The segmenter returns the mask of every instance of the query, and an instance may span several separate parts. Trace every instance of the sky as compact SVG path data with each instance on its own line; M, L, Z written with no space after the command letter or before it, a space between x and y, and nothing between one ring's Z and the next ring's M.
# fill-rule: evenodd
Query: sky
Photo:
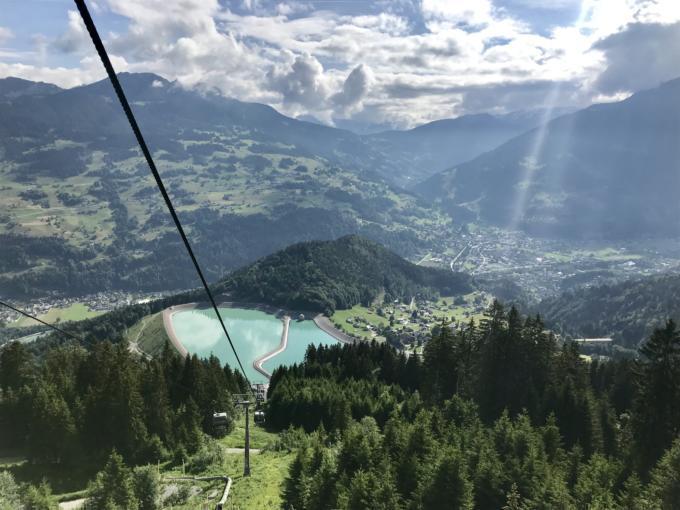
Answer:
M217 91L231 98L268 104L293 117L314 118L333 126L345 122L406 128L434 120L476 113L500 113L544 107L582 107L593 103L623 99L634 92L680 76L680 0L88 0L88 5L118 72L154 72L183 86ZM3 0L0 16L0 77L13 76L71 87L105 78L104 71L71 0Z

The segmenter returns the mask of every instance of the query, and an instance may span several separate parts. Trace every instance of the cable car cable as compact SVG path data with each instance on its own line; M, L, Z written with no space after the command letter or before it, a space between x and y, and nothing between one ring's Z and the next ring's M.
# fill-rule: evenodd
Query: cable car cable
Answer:
M5 302L0 301L0 305L4 306L24 316L32 319L64 335L80 342L85 342L85 340L75 335L63 330L36 317Z
M153 176L180 235L217 317L234 354L250 391L251 385L225 324L220 314L214 298L179 219L139 127L101 39L84 0L74 0L79 12L108 75L110 81L115 91Z

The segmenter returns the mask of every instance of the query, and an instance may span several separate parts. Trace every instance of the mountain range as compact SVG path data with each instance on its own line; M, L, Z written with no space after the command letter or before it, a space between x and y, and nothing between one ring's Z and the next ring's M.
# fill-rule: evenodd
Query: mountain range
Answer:
M579 111L536 110L505 115L474 115L438 121L406 131L387 131L365 135L284 116L270 107L185 88L154 74L124 74L119 75L162 175L211 280L217 280L227 272L298 241L331 239L357 233L411 258L430 250L444 253L464 222L489 223L554 237L621 238L680 234L680 203L674 198L679 187L680 79L634 95L622 102L596 105ZM125 118L107 80L67 90L48 84L10 78L0 81L0 288L11 297L56 292L80 294L114 288L126 290L165 290L193 285L194 277Z
M466 221L484 221L505 227L524 229L533 234L555 237L607 239L674 236L680 234L680 203L676 198L680 185L680 83L679 79L663 84L655 89L639 92L621 102L600 104L554 119L541 128L531 130L467 162L435 175L416 187L419 193L445 207L453 216Z
M452 221L388 177L385 169L392 168L385 156L355 133L288 118L265 105L244 103L212 94L188 90L152 74L121 74L120 78L171 195L211 279L218 279L223 273L297 241L332 238L356 232L393 248L403 255L412 256L443 240L442 233L451 232ZM195 280L126 120L107 80L67 90L23 80L0 80L0 198L0 286L7 295L24 296L58 291L79 294L111 288L157 290L191 286Z

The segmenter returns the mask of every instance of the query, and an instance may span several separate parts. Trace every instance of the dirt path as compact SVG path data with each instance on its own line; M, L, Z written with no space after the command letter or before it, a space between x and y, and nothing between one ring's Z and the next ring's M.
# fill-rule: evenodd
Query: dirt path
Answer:
M245 449L243 448L225 448L225 452L228 454L243 454ZM252 454L256 455L261 453L261 449L258 449L250 448L249 453Z
M129 351L140 356L140 357L151 358L151 356L145 352L140 348L138 343L141 336L148 323L152 320L153 316L146 318L142 319L142 325L136 336L134 340L129 343L128 347Z
M415 264L416 265L420 266L421 264L430 258L430 253L427 253L424 257Z
M59 503L59 509L62 510L76 510L82 508L86 500L84 497L83 499L79 499L66 502Z

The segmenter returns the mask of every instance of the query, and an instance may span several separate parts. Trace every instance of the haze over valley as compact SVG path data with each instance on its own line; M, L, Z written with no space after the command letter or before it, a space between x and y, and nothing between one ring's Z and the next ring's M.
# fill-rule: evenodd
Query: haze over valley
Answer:
M513 280L518 292L502 297L535 302L578 286L673 270L678 249L674 199L657 200L659 193L672 193L676 166L678 82L672 81L624 100L571 113L559 109L500 115L473 115L435 122L408 131L388 131L366 135L288 118L269 107L191 90L152 74L124 74L120 76L137 111L173 197L211 280L302 239L333 239L352 232L381 243L414 262L464 271L497 288L497 281ZM179 245L134 140L106 81L67 90L43 83L8 78L1 81L3 123L2 208L3 289L6 296L32 302L46 299L54 304L103 291L165 292L194 286L192 267L176 252ZM645 157L651 144L655 158Z

